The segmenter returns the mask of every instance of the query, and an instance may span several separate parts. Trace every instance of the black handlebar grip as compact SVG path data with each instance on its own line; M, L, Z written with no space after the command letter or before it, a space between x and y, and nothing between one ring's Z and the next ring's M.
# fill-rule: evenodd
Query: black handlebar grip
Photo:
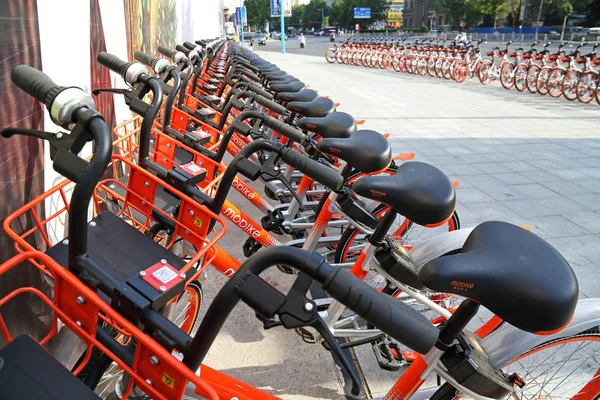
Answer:
M173 58L177 52L176 50L173 50L163 46L158 46L158 52L163 55L169 58L173 59Z
M182 45L191 50L194 50L197 46L197 45L188 41L184 41Z
M304 133L301 131L284 123L281 121L271 117L267 117L264 121L266 126L276 131L282 135L297 143L301 143L305 137Z
M336 267L323 284L323 289L331 296L351 309L367 321L401 343L422 354L426 353L435 345L439 335L439 330L432 325L428 320L411 307L392 297L375 290L346 270Z
M264 90L258 86L253 84L249 84L248 89L248 90L253 92L267 99L272 100L274 99L274 96L270 93Z
M344 184L344 178L338 172L331 168L307 157L289 148L284 148L280 153L282 160L287 164L318 182L335 191L341 190Z
M49 77L42 72L27 65L18 65L11 71L11 80L21 89L39 101L50 107L54 99L64 88L55 84L50 77Z
M266 98L256 94L255 99L256 103L257 103L280 115L285 115L286 111L287 111L286 108L279 104Z
M136 51L134 54L134 58L144 64L154 69L156 64L160 59L155 57L153 57L141 51Z
M187 56L189 56L189 54L192 50L189 49L183 46L178 44L177 46L176 44L176 50L177 50L183 53Z
M260 82L261 80L257 75L245 69L242 69L242 73L249 78L255 81L256 82Z
M117 73L125 80L125 74L127 70L133 63L124 61L118 57L114 55L104 52L100 52L97 57L97 61L102 65Z

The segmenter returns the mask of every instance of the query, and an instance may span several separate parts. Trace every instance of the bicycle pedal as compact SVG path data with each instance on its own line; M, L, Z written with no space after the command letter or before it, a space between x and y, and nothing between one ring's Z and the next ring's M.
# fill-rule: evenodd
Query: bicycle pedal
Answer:
M254 239L250 237L245 241L245 242L243 246L243 252L245 257L249 257L257 252L257 251L263 246Z
M398 344L395 340L386 337L372 344L372 346L375 356L380 368L390 371L397 371L402 367L407 365L409 363L403 358L403 353Z

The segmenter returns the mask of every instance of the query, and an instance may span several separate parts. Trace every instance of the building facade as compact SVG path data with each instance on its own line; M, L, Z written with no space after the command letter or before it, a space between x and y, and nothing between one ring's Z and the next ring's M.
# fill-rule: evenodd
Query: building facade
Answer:
M401 28L403 20L403 16L404 0L389 0L389 4L387 14L387 28Z
M419 28L423 26L428 26L427 4L427 0L405 0L403 9L402 18L402 28Z

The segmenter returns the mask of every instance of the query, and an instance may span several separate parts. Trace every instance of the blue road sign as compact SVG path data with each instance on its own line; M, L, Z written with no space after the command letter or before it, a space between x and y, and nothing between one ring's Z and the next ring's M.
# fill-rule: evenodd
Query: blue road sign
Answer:
M367 19L371 18L371 8L369 7L356 7L358 8L354 8L354 18L357 19Z

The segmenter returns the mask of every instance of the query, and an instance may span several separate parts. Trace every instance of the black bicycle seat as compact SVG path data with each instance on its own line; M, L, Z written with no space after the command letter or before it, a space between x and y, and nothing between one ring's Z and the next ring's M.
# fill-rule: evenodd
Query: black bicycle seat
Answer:
M578 283L574 273L568 263L557 250L541 238L525 229L505 222L492 221L480 224L472 231L459 254L441 257L429 262L421 269L419 277L423 284L434 290L458 294L476 301L507 322L522 330L540 334L547 334L559 330L570 322L577 303L579 292Z
M355 119L349 114L342 112L333 112L324 117L314 118L307 117L299 119L296 124L298 128L315 133L323 138L349 138L357 129Z
M410 220L420 225L438 224L448 219L453 213L455 206L455 192L452 183L444 173L432 165L420 162L411 161L401 164L394 175L384 175L366 176L358 180L353 184L352 188L355 193L361 196L388 204L396 211Z
M385 137L376 131L366 130L357 131L348 138L333 138L323 139L317 143L317 150L334 156L345 161L354 168L362 172L369 173L379 171L384 169L391 163L391 146Z
M298 92L284 92L277 94L276 99L287 103L292 101L307 102L314 100L318 97L318 93L311 89L304 89Z
M294 101L287 104L287 109L294 112L307 117L324 117L331 113L335 112L335 103L329 98L318 97L313 100L309 102L304 102ZM273 87L271 85L271 90Z
M261 71L260 75L266 79L270 81L272 81L287 78L285 77L291 76L282 70L277 69L275 70L265 71Z
M285 92L297 92L305 88L305 86L302 82L298 81L293 81L295 82L287 83L272 83L269 88L272 91L276 93Z

